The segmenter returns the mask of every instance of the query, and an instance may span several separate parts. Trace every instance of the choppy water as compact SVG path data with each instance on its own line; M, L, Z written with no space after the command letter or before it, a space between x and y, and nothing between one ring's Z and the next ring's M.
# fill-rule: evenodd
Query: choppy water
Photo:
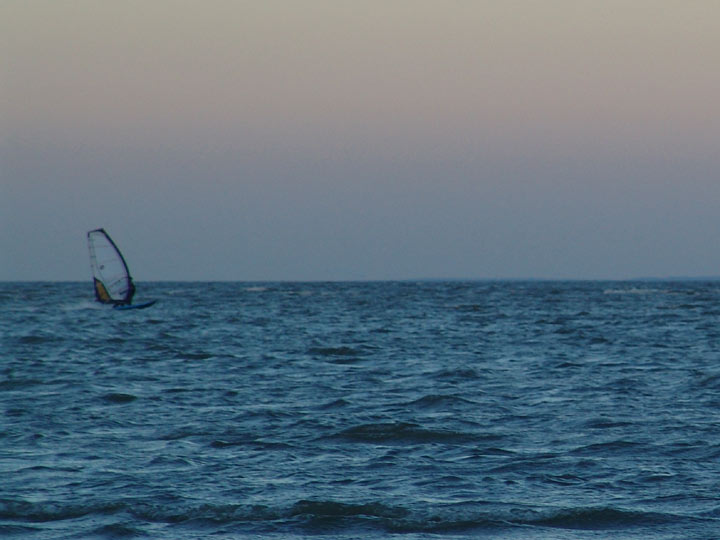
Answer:
M161 301L149 310L119 312L94 304L89 284L0 283L0 538L294 538L320 536L335 538L662 538L719 538L720 527L720 283L648 283L392 282L388 283L140 283L138 301L154 296Z

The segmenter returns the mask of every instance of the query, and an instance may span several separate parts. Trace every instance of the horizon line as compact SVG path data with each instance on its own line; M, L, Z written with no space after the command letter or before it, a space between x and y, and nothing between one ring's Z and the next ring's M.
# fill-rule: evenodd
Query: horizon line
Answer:
M657 282L720 281L720 275L710 275L708 276L668 276L664 277L652 276L625 278L569 278L511 277L435 277L413 278L379 278L357 279L215 279L153 279L133 280L138 283L372 283L395 282ZM1 279L0 283L84 283L89 280L67 279Z

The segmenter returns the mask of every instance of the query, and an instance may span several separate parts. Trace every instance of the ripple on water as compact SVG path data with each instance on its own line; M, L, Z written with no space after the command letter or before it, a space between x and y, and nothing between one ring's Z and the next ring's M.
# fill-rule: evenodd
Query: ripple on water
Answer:
M475 538L715 538L718 520L714 464L720 455L716 421L720 383L716 362L719 285L711 283L470 282L392 282L386 283L158 283L147 289L164 301L143 312L122 315L94 304L88 284L0 284L2 359L0 370L0 471L0 537L35 538L141 537L173 539L255 537L385 538L389 536Z

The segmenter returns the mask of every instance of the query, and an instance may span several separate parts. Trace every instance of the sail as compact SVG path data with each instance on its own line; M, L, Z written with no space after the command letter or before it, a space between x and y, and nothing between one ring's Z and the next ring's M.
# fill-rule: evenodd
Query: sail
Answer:
M93 273L95 294L98 301L103 303L122 304L130 304L135 291L135 288L126 263L120 251L104 229L100 228L91 231L87 234L91 268Z

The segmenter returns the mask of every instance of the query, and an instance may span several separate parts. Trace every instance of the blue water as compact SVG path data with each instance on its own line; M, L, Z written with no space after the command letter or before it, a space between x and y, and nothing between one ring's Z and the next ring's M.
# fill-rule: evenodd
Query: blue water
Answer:
M373 283L140 283L136 300L160 299L148 310L119 312L94 303L88 283L0 283L0 537L41 539L72 538L322 538L707 539L720 537L720 283L612 282L391 282Z

